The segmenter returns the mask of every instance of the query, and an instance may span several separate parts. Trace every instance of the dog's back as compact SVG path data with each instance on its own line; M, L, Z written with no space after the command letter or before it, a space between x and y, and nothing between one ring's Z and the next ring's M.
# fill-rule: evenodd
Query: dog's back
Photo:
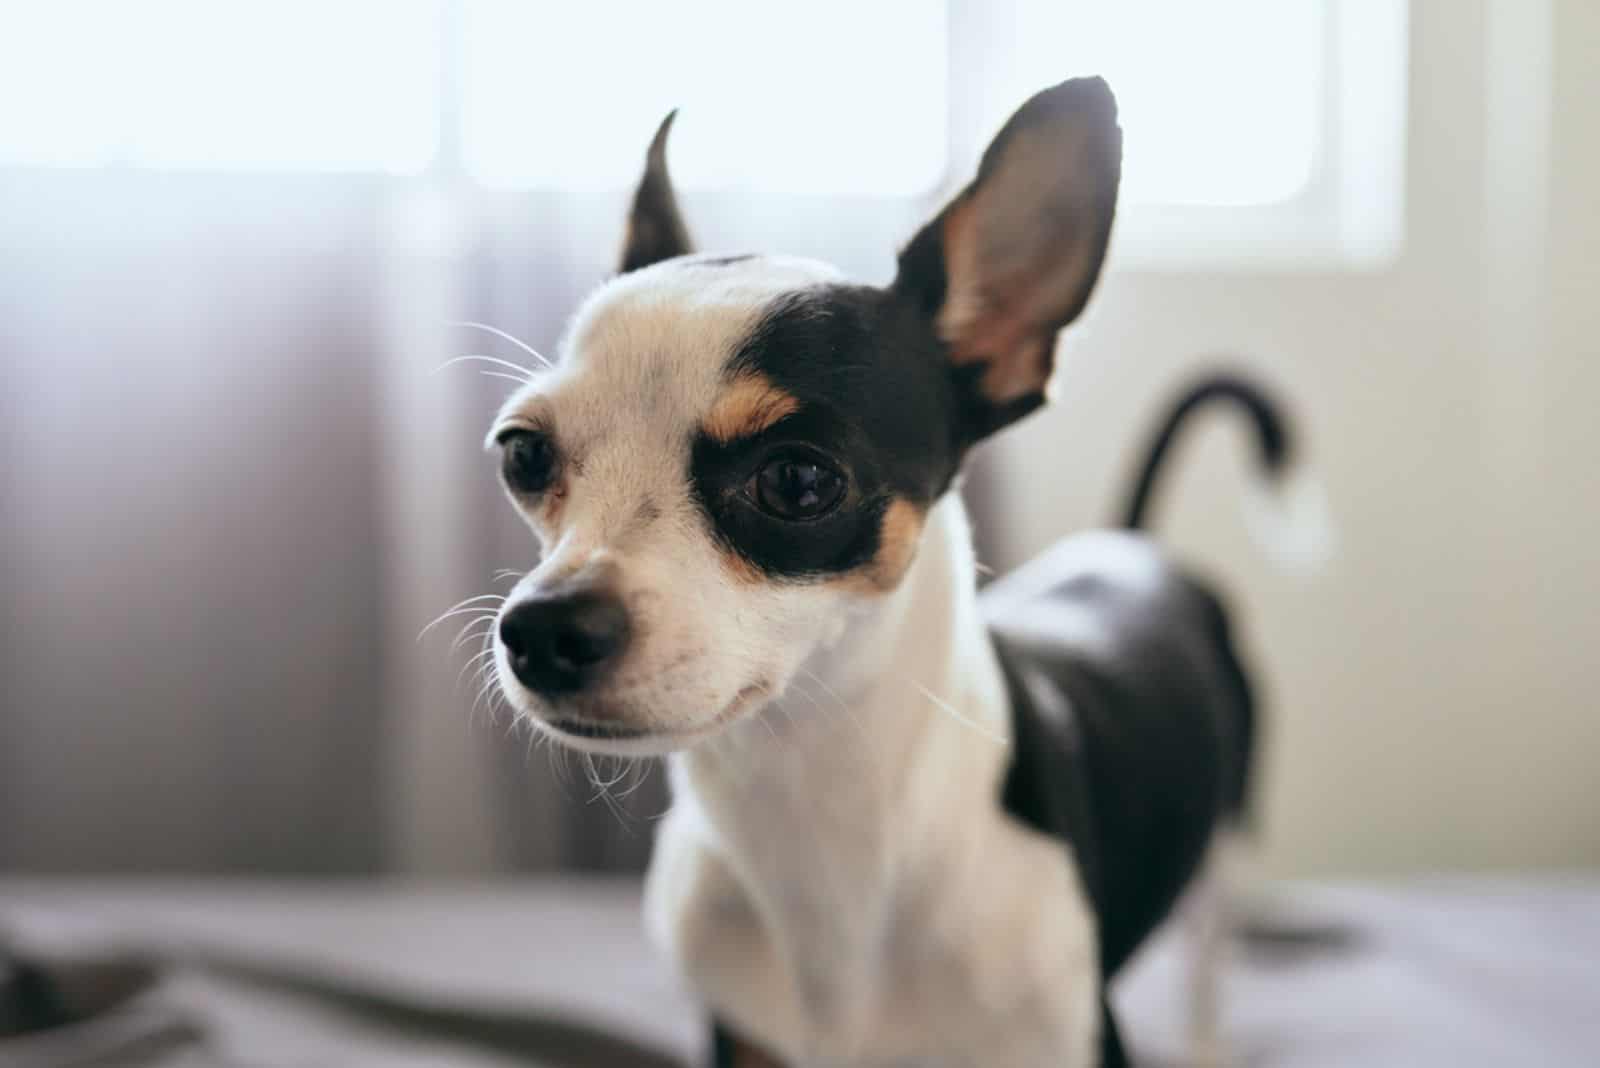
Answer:
M1019 821L1069 842L1097 914L1103 972L1109 979L1169 912L1223 825L1244 818L1257 728L1254 702L1219 597L1143 535L1166 459L1195 412L1222 403L1240 411L1250 421L1265 476L1278 476L1291 458L1289 429L1277 406L1258 386L1233 375L1213 375L1184 390L1166 412L1147 448L1124 511L1125 530L1077 534L984 592L985 612L1012 699L1015 754L1004 788L1004 805Z
M1029 825L1070 842L1099 920L1102 965L1106 977L1113 975L1169 910L1193 875L1220 824L1239 817L1247 790L1254 728L1251 696L1215 595L1169 562L1153 544L1136 534L1109 532L1072 537L988 599L992 631L1012 699L1016 751L1003 796L1008 811Z

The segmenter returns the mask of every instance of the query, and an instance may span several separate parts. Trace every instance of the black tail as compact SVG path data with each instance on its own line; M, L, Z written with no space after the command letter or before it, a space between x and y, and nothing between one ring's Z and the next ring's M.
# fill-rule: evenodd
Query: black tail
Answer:
M1255 429L1262 467L1268 477L1276 476L1291 458L1292 444L1287 425L1279 407L1261 388L1237 375L1223 373L1205 377L1185 391L1171 408L1151 442L1124 514L1123 527L1133 530L1145 530L1160 471L1180 431L1196 411L1214 402L1228 402L1241 408L1250 418Z

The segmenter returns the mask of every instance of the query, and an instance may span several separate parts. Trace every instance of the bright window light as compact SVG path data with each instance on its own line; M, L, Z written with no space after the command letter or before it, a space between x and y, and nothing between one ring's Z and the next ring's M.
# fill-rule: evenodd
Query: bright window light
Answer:
M1210 0L1180 3L1169 0L1022 0L1016 6L1009 62L996 65L985 99L1015 101L1070 74L1103 74L1117 93L1125 136L1123 199L1124 204L1254 205L1288 201L1310 184L1317 166L1326 124L1323 53L1327 42L1328 0Z
M414 172L427 166L436 151L439 104L439 26L437 4L431 0L54 0L4 5L0 26L0 161L40 165L130 164L160 167Z
M915 195L969 172L974 159L948 161L953 101L995 127L1028 95L1069 75L1102 73L1118 93L1125 132L1124 206L1256 207L1294 202L1326 174L1339 150L1328 62L1364 42L1336 33L1336 0L1015 0L960 9L963 37L951 40L948 4L934 0L813 0L801 6L738 0L679 0L673 4L586 0L53 0L0 8L0 163L415 173L435 160L441 121L459 128L459 159L442 160L491 185L560 190L615 190L636 181L647 138L669 108L681 109L673 145L674 176L683 188L831 195Z
M466 170L489 184L574 189L621 188L637 180L649 136L668 109L681 109L671 148L674 178L681 187L825 194L907 194L927 191L944 177L947 134L945 4L923 0L815 0L795 6L736 0L681 0L672 4L593 1L465 0L462 121Z

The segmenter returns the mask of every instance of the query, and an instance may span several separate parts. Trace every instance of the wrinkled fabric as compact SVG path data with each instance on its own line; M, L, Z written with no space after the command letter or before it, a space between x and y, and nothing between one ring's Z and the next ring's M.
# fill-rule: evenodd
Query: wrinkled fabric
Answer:
M639 918L639 889L631 882L557 879L487 888L399 888L391 884L179 884L106 881L0 883L0 1068L251 1066L603 1066L691 1063L699 1059L706 1025L691 996L647 946ZM1592 1064L1600 1042L1600 878L1581 879L1449 880L1392 886L1282 887L1254 937L1233 950L1225 982L1226 1034L1236 1061L1264 1068L1473 1068L1522 1063L1552 1068ZM1179 917L1133 960L1112 991L1135 1065L1182 1064L1185 1012ZM55 1000L17 993L26 969L42 969L58 985ZM27 1012L59 1014L50 1030L7 1035ZM1295 931L1339 932L1339 937L1299 939Z

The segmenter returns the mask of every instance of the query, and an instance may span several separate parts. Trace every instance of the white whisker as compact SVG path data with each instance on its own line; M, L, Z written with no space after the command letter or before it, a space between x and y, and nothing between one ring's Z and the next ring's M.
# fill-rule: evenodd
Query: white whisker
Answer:
M863 760L874 784L882 791L886 781L878 748L873 745L873 739L853 709L843 701L821 677L811 670L801 667L800 672L816 683L833 702L860 739L860 746L848 747ZM800 686L798 677L794 683L795 689L809 700L818 711L820 717L823 713L823 707L812 693Z
M475 690L487 679L495 666L493 660L481 660L476 663L469 661L458 673L456 680L456 688L459 692L464 682ZM471 677L470 682L465 680L470 670Z
M602 781L596 781L595 785L609 790L623 779L630 767L630 763L626 760L611 758L607 758L616 769L616 773L609 778ZM591 770L595 769L591 760Z
M854 708L847 704L821 676L810 670L802 667L800 671L820 687L826 696L832 700L846 717L864 741L870 740L870 736L861 721Z
M486 609L480 605L457 609L444 614L427 624L418 635L416 640L420 642L429 632L441 623L448 619L465 615L469 615L473 617L466 622L465 626L471 626L483 618L482 614Z
M481 686L496 678L495 671L497 666L492 662L486 662L475 669L471 685L475 687ZM503 699L503 690L500 695Z
M481 651L466 661L458 672L456 679L456 688L461 686L469 670L473 672L472 686L481 683L484 670L494 666L493 661L485 658L492 656L494 650L491 646Z
M472 641L480 642L479 651L465 663L470 666L486 656L491 655L494 647L491 639L492 629L481 628L476 631L462 636L458 643L453 643L451 651L457 651L468 647ZM489 621L486 628L492 628L493 624Z
M456 652L467 642L475 638L482 638L493 631L493 625L498 616L496 612L476 616L468 620L461 629L450 647L450 652Z
M525 764L531 764L533 757L545 739L545 734L520 718L514 718L507 731L514 733L519 730L524 730L528 733L524 756ZM554 770L554 762L552 757L551 763L552 771Z
M535 372L519 364L497 357L481 354L466 354L445 361L436 367L431 374L435 375L452 366L466 361L479 361L497 365L519 373L525 377L519 380L525 383L533 380Z
M630 770L635 773L633 783L617 795L620 800L625 800L633 794L648 781L650 768L649 764L642 760L635 759L632 763Z
M484 701L500 680L492 675L479 687L469 711L469 715L475 715L480 702ZM485 706L486 710L492 708L492 700Z
M804 696L811 702L819 717L821 717L821 707L811 695L798 685L798 680L791 680L790 688ZM781 700L775 704L782 711L790 725L791 729L798 725L795 717L787 702Z
M422 628L417 637L418 642L432 629L439 623L478 602L492 599L498 602L503 602L506 598L497 594L490 593L468 598L450 607Z
M571 750L564 746L556 744L553 736L545 735L549 742L547 749L551 767L564 796L570 800L572 781L570 759Z
M584 753L584 759L588 780L596 789L596 793L590 798L591 803L596 800L603 801L625 832L632 833L632 829L628 822L627 814L616 798L611 794L611 787L621 780L622 772L607 779L602 778L595 764L593 754Z
M912 679L912 684L937 707L947 713L957 722L1002 746L1010 745L1008 740L984 726L966 717L953 706L936 695L920 683Z
M500 595L492 593L486 593L466 598L449 607L446 611L453 611L457 609L474 603L480 601L491 599L504 600Z
M472 321L455 321L453 325L468 327L485 331L510 342L539 361L546 368L553 369L553 364L545 357L525 342L505 331L484 323Z
M484 648L479 651L466 661L464 667L471 667L488 657L492 656L495 651L494 647L486 644Z
M842 708L848 707L844 701L820 675L804 666L799 670L816 683L824 692L828 696Z

